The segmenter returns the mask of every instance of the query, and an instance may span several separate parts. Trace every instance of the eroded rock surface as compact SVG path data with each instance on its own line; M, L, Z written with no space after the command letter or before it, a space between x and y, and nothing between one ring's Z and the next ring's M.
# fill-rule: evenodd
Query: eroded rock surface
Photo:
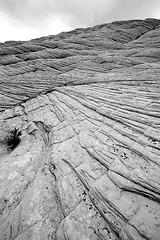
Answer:
M0 240L96 240L100 239L113 240L160 240L160 20L152 19L117 22L96 26L92 28L80 29L65 33L24 42L8 42L0 44Z

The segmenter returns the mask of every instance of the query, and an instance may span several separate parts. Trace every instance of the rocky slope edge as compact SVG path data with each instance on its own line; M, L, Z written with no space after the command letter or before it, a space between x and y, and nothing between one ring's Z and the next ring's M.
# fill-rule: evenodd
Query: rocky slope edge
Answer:
M84 29L78 29L53 36L44 37L26 42L18 42L12 41L0 44L0 240L49 240L53 239L62 240L96 240L100 239L113 240L160 240L160 234L160 20L152 19L115 22Z

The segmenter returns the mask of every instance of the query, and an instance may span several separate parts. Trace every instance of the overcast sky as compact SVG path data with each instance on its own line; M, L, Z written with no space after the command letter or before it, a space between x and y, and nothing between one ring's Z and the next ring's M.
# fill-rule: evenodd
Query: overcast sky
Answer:
M56 34L63 31L67 31L79 27L86 27L117 20L132 19L142 19L150 17L160 19L160 0L0 0L0 42L11 40L26 40L47 35L51 35Z

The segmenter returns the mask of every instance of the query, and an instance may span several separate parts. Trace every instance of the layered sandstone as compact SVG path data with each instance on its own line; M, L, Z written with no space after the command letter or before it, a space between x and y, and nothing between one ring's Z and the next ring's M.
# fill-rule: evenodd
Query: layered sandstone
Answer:
M160 240L160 20L152 19L116 22L96 26L91 28L79 29L53 36L44 37L26 42L18 42L12 41L0 44L0 240L96 240L100 239L113 240Z

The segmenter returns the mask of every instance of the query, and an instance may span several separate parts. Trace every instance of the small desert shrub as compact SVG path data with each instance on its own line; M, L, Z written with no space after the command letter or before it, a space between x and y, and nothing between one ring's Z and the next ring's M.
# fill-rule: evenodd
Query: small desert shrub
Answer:
M15 129L11 131L7 137L5 138L5 142L7 146L7 149L10 151L12 151L19 145L20 141L20 137L22 133L21 132L21 131L15 128Z

